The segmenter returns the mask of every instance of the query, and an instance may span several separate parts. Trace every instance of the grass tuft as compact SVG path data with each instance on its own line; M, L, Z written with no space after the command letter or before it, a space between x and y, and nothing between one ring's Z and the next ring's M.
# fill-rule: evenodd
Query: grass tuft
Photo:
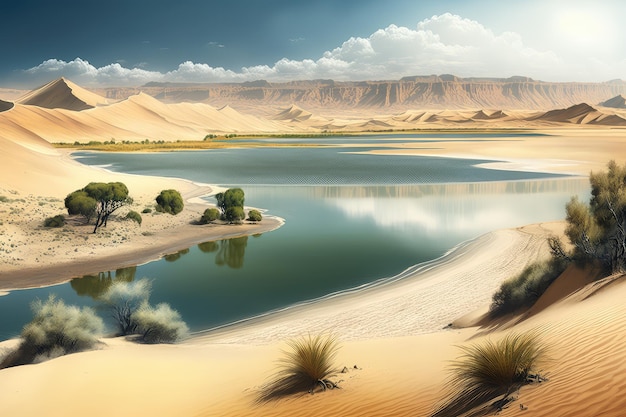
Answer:
M536 333L531 332L522 334L512 333L495 342L488 340L480 344L459 347L463 353L460 358L452 363L450 369L452 375L447 385L451 394L433 415L438 417L464 414L500 397L500 399L486 406L488 412L498 411L504 405L510 401L510 396L522 386L541 379L536 372L536 367L545 356L545 346L540 342Z
M340 371L332 364L339 349L336 335L321 335L313 336L309 335L300 338L291 340L287 342L290 349L283 352L284 356L279 362L281 367L272 381L263 387L259 396L259 401L264 402L294 394L306 392L312 393L318 389L323 390L337 388L337 384L330 379Z

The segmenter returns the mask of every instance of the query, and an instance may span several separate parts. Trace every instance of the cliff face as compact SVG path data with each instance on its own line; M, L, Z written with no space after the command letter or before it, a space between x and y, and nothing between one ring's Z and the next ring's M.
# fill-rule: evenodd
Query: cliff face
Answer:
M595 104L621 94L626 94L626 81L616 81L601 83L559 83L536 81L526 77L514 77L506 79L460 78L450 75L420 77L408 77L395 81L340 82L329 80L302 81L283 83L271 83L264 81L236 84L193 84L151 83L137 89L106 89L100 93L111 99L121 99L141 91L167 102L196 101L215 105L244 103L250 105L276 105L283 106L293 104L308 108L331 107L422 108L442 109L477 108L538 109L564 108L582 102Z

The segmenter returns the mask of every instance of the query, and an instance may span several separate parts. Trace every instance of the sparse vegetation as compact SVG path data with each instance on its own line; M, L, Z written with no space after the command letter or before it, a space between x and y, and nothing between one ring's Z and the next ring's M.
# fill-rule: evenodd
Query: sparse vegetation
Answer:
M522 308L526 308L532 306L545 291L564 270L567 266L567 261L557 258L553 258L548 260L533 263L526 268L517 276L503 282L497 292L493 295L490 310L492 315L497 316L516 311Z
M152 212L152 209L150 208L144 208L142 211L143 214L148 214Z
M511 400L510 396L522 386L537 381L545 380L537 373L537 367L544 358L546 349L536 334L531 332L518 334L512 333L495 342L488 340L473 345L460 347L463 353L461 357L452 363L450 369L451 377L447 385L451 394L431 416L438 417L463 415L480 407L486 413L477 415L484 415L498 411Z
M183 210L184 206L184 202L182 197L180 193L176 190L172 189L162 190L160 194L156 198L156 210L162 212L168 213L174 215L178 214Z
M64 226L65 224L65 217L62 215L55 215L57 216L50 217L45 219L44 223L44 227L55 228L59 228Z
M0 202L2 203L6 203L10 201L11 200L7 197L3 195L0 195Z
M308 392L312 393L317 389L324 391L328 389L336 388L337 384L329 379L337 374L338 370L333 363L339 348L336 337L332 335L320 335L314 336L308 335L288 342L289 350L284 352L284 356L280 362L281 368L275 376L274 380L263 387L258 399L263 402L298 393Z
M133 282L116 281L103 293L100 299L109 310L117 328L117 336L138 334L145 343L172 343L185 337L189 333L186 325L177 311L171 309L169 305L162 303L153 308L149 303L151 288L151 283L146 277Z
M257 210L253 209L248 212L248 220L251 221L256 222L260 222L262 219L262 214Z
M138 327L137 322L133 319L133 315L149 298L151 290L151 283L147 278L143 278L131 283L120 281L115 282L104 292L100 298L110 312L117 329L117 335L123 335L136 334Z
M220 218L220 213L218 209L214 208L209 208L207 209L206 209L201 217L200 222L202 224L206 224L211 223Z
M34 316L32 321L25 326L22 332L20 344L16 350L5 357L0 365L0 369L8 367L22 365L88 349L94 347L103 331L104 327L102 320L90 309L67 305L62 300L58 300L51 294L46 301L36 300L31 306Z
M140 225L142 224L142 218L140 214L138 212L130 210L125 217L127 219L132 220L136 222Z
M174 310L167 304L161 303L154 307L151 306L145 301L136 312L132 316L133 321L137 324L137 329L143 341L147 343L172 343L182 339L188 334L188 328L178 312Z

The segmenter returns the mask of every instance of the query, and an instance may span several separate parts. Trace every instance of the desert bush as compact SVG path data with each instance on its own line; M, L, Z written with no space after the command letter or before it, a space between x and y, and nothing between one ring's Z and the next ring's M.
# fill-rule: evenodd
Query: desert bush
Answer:
M545 291L564 270L567 266L567 260L556 258L551 259L534 263L525 268L518 276L503 282L498 290L494 293L490 307L490 312L496 316L512 312L522 308L532 306Z
M433 414L435 417L461 415L501 396L503 397L487 407L496 411L509 401L509 396L522 386L542 379L536 372L536 368L545 355L546 348L539 340L538 336L533 332L518 334L512 333L495 342L488 340L482 343L460 347L463 353L460 358L452 362L450 369L451 377L447 384L451 394Z
M148 214L152 212L152 209L150 208L144 208L142 211L143 214Z
M132 315L148 300L151 290L151 283L147 278L143 278L131 283L120 281L113 283L102 295L100 299L110 311L115 324L117 328L117 335L136 334L138 326Z
M177 190L169 189L167 190L162 190L160 194L156 198L156 210L174 215L178 214L183 210L184 206L184 202L182 196Z
M218 209L214 208L207 208L204 212L200 220L200 224L205 224L210 223L220 218L220 213Z
M161 303L154 307L151 306L145 301L136 312L132 316L133 321L137 323L138 331L143 341L147 343L173 343L185 337L188 333L188 328L178 312L165 303Z
M6 196L2 195L0 195L0 202L5 203L11 201Z
M249 221L258 222L262 220L262 214L257 210L253 209L248 212L248 219Z
M135 211L131 211L133 210L129 211L125 217L127 219L137 222L140 226L142 222L142 218L140 214Z
M8 355L0 366L0 368L25 364L92 348L98 341L98 337L102 334L104 327L102 320L89 308L83 308L67 305L61 300L57 300L55 296L50 295L47 301L36 300L31 306L33 313L33 320L24 327L21 336L21 341L16 351Z
M44 222L44 227L48 227L55 228L63 227L65 224L65 219L63 215L57 215L53 217L46 218Z
M276 374L273 380L262 388L258 400L263 402L297 393L306 392L312 393L318 388L324 390L337 387L336 383L329 380L339 372L333 363L339 347L336 337L332 335L321 335L313 336L309 335L301 338L291 340L287 342L290 350L284 352L284 356L280 362L281 368Z

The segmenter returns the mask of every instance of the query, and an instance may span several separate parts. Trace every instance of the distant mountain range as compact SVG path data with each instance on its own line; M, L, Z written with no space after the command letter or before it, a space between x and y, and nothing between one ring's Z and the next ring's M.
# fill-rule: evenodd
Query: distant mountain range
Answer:
M451 75L410 76L396 81L377 81L343 82L328 80L299 81L280 83L261 81L241 83L201 84L149 83L139 88L111 88L96 90L99 94L109 99L120 100L141 91L166 102L202 102L218 106L228 104L250 107L256 105L287 106L292 104L311 109L343 107L356 108L385 108L401 110L412 108L435 109L455 109L474 108L544 110L567 107L584 102L594 105L619 95L626 95L626 82L621 80L598 83L567 82L563 83L538 81L525 77L495 78L461 78Z

